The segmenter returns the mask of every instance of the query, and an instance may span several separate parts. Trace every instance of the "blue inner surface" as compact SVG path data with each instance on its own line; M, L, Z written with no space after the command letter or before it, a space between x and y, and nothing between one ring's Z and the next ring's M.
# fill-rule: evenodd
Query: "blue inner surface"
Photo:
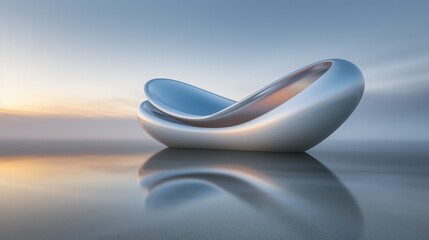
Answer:
M231 100L204 90L178 81L166 79L156 79L156 81L151 81L148 85L148 89L153 98L167 107L184 113L201 116L209 115L217 112L235 103L235 102Z

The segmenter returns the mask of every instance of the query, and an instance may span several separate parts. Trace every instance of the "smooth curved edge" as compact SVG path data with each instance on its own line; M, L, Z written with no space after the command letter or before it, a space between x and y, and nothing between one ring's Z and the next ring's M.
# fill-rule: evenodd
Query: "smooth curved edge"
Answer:
M145 94L150 102L155 106L166 114L172 116L180 116L191 119L193 118L197 119L217 112L237 102L227 98L198 87L177 80L162 78L157 78L148 81L144 87ZM198 103L204 107L205 114L198 113L193 108L195 108L195 103ZM165 99L170 97L175 99L170 99L170 104L164 103ZM192 109L190 103L194 103L193 107ZM180 105L177 105L181 102L184 102ZM166 84L166 86L161 86ZM175 105L177 106L170 106Z
M226 127L243 123L262 115L294 97L313 83L326 73L332 66L332 60L327 60L309 65L291 73L281 78L253 93L247 97L240 101L230 105L214 113L205 116L199 115L192 115L176 110L165 104L160 99L156 97L150 86L157 83L157 81L166 81L164 80L152 80L147 83L145 87L146 94L152 104L162 112L179 121L192 125L202 127ZM186 91L200 95L205 94L209 98L217 95L191 85L181 83L187 87ZM189 101L184 103L193 106L199 107L198 103L193 103L193 101ZM175 81L176 86L182 82Z

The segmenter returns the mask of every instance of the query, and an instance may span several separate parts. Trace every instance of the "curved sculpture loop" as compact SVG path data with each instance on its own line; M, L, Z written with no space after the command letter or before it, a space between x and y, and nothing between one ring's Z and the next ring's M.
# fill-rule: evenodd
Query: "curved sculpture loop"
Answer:
M301 152L307 150L322 141L337 129L350 115L359 103L364 90L364 81L362 73L355 65L345 60L331 59L312 64L283 77L243 99L237 102L185 83L168 79L153 79L145 84L145 93L148 99L141 104L138 110L138 118L142 126L151 136L170 147L265 151Z

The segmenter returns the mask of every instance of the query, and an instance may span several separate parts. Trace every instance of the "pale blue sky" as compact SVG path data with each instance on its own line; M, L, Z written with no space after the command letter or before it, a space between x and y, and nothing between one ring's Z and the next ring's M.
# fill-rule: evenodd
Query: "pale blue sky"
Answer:
M345 125L334 136L352 138L427 138L429 115L427 108L429 92L429 14L429 4L424 1L187 1L45 1L0 0L0 109L17 111L36 112L40 115L51 114L70 114L78 116L92 116L133 118L138 104L144 99L143 88L145 82L151 78L162 77L182 80L234 99L239 99L278 78L302 66L327 58L342 58L352 61L361 68L366 79L366 91L360 106ZM9 138L15 133L9 129L0 138Z

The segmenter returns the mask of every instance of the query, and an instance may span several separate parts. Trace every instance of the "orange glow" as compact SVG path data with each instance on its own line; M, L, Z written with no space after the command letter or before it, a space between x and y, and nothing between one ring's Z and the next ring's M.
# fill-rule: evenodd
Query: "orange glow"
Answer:
M85 172L89 173L88 176L93 175L93 172L99 172L101 173L124 169L137 169L147 160L150 155L148 154L142 154L138 155L122 155L118 156L112 155L95 156L89 155L65 156L36 156L2 157L0 159L0 184L26 184L28 185L42 183L49 184L53 184L53 180L72 175L79 174L81 178L85 178Z
M29 116L70 116L93 117L107 116L114 117L135 117L135 110L134 106L130 107L123 108L115 107L110 108L106 106L104 107L98 107L88 105L84 108L58 107L27 107L23 106L5 107L0 107L0 114L11 114Z

